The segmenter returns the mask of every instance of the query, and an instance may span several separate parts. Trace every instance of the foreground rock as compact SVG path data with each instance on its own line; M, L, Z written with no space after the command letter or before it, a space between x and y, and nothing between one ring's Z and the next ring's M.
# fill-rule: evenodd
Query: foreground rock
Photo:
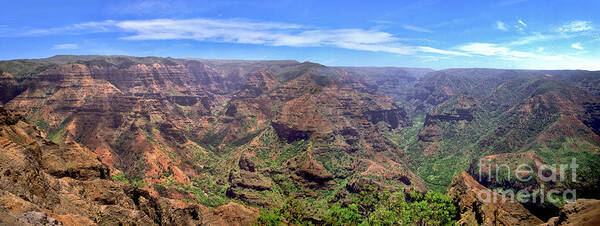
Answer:
M504 197L486 188L465 172L462 172L453 179L452 184L448 191L448 195L452 198L454 202L458 204L460 215L459 225L536 225L544 223L540 219L533 215L524 207L519 203L514 200Z
M600 200L584 199L580 199L575 202L565 204L561 210L559 216L550 219L545 225L549 226L560 225L600 225Z
M50 141L43 139L39 131L19 117L14 116L0 105L0 225L93 225L97 224L108 225L187 225L210 224L215 225L248 224L257 216L257 210L234 204L229 204L215 210L210 210L204 207L175 200L155 197L148 192L124 183L111 180L109 168L100 162L95 154L75 143L68 143L64 145L58 145Z

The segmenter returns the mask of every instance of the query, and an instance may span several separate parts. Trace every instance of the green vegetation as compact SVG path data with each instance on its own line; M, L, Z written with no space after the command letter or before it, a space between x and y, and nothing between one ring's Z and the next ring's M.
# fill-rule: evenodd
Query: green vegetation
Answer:
M229 144L229 146L231 146L235 147L243 145L251 141L263 131L265 130L263 129L256 129L258 130L251 131L244 135L231 141Z
M280 167L286 162L290 159L298 155L307 149L309 143L301 139L290 144L280 143L275 141L273 136L277 136L271 131L266 131L261 138L263 142L267 142L265 144L277 145L277 152L273 152L274 149L272 147L268 147L260 148L257 152L257 158L263 161L266 166L271 168L276 169Z
M127 183L139 188L141 188L145 187L147 183L146 182L143 178L135 178L129 177L121 173L119 173L117 174L113 175L110 177L114 180Z
M226 135L225 133L221 131L217 132L210 131L206 133L206 134L199 143L200 144L207 149L212 150L216 150L218 146L222 143L223 140Z
M351 203L347 205L333 204L318 216L307 214L303 208L304 204L300 203L297 199L292 198L281 207L261 211L260 215L256 221L257 225L280 225L284 222L300 225L311 225L315 224L334 225L453 225L457 217L457 209L450 198L438 192L433 191L426 194L420 194L412 191L407 194L399 192L391 193L387 191L381 191L367 185L364 191L357 194L352 194Z
M48 69L56 67L57 65L52 63L42 62L38 60L12 60L10 61L0 61L0 72L7 72L11 74L17 78L29 78L36 77L40 73Z
M195 196L198 202L206 206L212 207L216 207L227 203L227 199L225 194L226 192L227 186L218 184L216 182L212 177L206 177L204 178L199 178L193 179L193 182L187 191L191 191Z
M47 139L49 139L55 142L56 143L63 143L66 138L65 134L64 136L66 126L70 124L72 120L71 118L67 118L56 128L51 131L47 137Z
M598 148L593 146L589 143L579 139L568 138L552 140L545 145L539 145L534 148L535 152L546 164L554 164L559 167L562 164L572 164L574 160L578 166L576 169L576 178L575 182L572 177L572 172L570 167L565 170L564 179L565 180L557 182L561 185L578 188L578 198L600 198L600 194L596 191L600 190L600 164L600 154L598 154Z
M44 132L48 132L52 127L50 126L48 121L46 120L41 119L34 122L33 125L37 127L40 131Z

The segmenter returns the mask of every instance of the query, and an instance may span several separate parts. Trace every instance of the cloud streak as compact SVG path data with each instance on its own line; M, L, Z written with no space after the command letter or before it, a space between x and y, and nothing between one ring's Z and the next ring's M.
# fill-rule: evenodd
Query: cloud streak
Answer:
M571 47L575 49L582 50L584 50L583 45L582 47L581 43L577 42L579 43L575 43L571 44Z
M565 24L559 27L558 30L559 32L568 33L574 33L586 31L593 30L593 26L592 26L591 22L587 21L572 21L572 22Z
M305 47L329 47L376 52L384 52L404 55L420 53L424 53L459 56L467 56L468 54L426 46L410 46L402 43L403 38L396 37L390 33L374 29L360 29L356 28L340 29L327 29L295 24L269 22L251 21L240 19L228 19L230 20L198 18L194 19L169 19L135 20L118 21L110 20L99 22L91 22L56 28L29 30L22 35L46 35L68 33L74 34L111 32L123 34L121 39L126 40L194 40L202 42L209 42L249 44L272 46ZM433 32L424 28L406 25L410 29L422 32Z
M59 44L53 45L52 49L57 50L68 50L77 49L80 47L76 44L71 43L68 43L64 44Z
M519 18L518 23L524 27L527 27L527 25L521 18L520 20Z
M518 60L526 58L533 59L550 61L554 61L562 59L562 57L558 56L542 55L534 53L514 50L509 47L491 43L485 43L473 42L475 43L470 43L457 47L458 49L474 55L487 56L495 56L510 60Z
M433 31L425 28L411 25L406 25L406 24L402 26L404 29L413 31L429 33L433 33Z

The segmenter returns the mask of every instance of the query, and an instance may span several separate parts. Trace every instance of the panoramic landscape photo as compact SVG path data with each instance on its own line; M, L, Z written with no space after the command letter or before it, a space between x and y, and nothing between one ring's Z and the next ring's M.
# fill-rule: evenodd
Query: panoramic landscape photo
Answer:
M600 2L579 0L417 1L254 1L130 0L100 1L35 0L3 2L0 12L0 225L551 225L600 225L600 13Z

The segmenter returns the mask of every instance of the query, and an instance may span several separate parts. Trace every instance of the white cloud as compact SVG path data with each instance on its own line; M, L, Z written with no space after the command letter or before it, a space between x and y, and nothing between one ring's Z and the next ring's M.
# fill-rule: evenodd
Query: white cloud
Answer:
M576 43L571 44L571 47L579 50L583 50L584 49L582 45L580 45L582 44L578 42Z
M522 32L523 31L524 31L527 26L527 25L522 19L518 19L517 22L517 24L513 26L518 30Z
M496 23L496 27L498 30L507 31L508 31L508 29L505 24L501 21L497 21Z
M385 25L390 24L395 24L391 21L387 20L371 20L369 21L377 24L387 24Z
M475 42L477 43L471 43L461 46L458 47L460 50L474 54L488 56L506 54L504 53L508 52L508 48L498 46L498 45L490 43L481 43Z
M509 47L491 43L469 43L456 48L468 53L485 57L496 57L502 60L515 61L510 65L514 65L515 68L532 69L573 69L596 70L600 70L600 64L597 63L600 59L587 58L558 54L549 55L549 53L544 53L544 47L538 47L538 53L534 53L514 50Z
M502 57L506 59L514 60L518 60L523 58L527 58L543 60L556 60L560 58L557 56L541 55L533 53L515 50L512 49L506 46L490 43L480 43L476 42L474 43L469 43L458 47L458 49L474 55L491 56L495 56Z
M65 44L59 44L53 45L53 47L52 48L56 50L66 50L77 49L80 47L76 44L71 43L67 43Z
M405 25L407 24L401 26L404 28L404 29L413 31L429 33L433 33L433 31L425 28L411 25Z
M550 35L538 33L534 33L533 35L525 36L509 43L508 45L515 46L524 45L536 42L550 40L555 39L560 37L555 35Z
M550 60L541 62L536 59L528 59L517 62L520 68L529 69L551 69L549 70L558 69L569 69L592 70L600 70L600 64L597 63L600 59L586 58L567 56L561 55L563 56L559 56L557 60Z
M464 56L470 56L469 54L461 52L444 50L434 48L430 47L422 46L420 46L418 47L421 52L431 53L435 53L443 55Z
M573 21L559 27L557 30L560 32L566 33L570 33L581 32L591 30L593 29L593 27L589 21Z
M117 23L116 26L125 31L134 34L123 38L129 40L155 40L178 39L191 39L199 41L204 41L249 44L260 44L274 46L290 46L295 47L318 46L331 46L340 48L380 52L387 52L401 54L412 54L415 49L399 44L397 38L389 33L375 30L351 29L334 29L330 30L320 29L307 29L299 25L263 22L251 22L236 20L216 20L202 19L180 20L161 19L159 20L127 21Z
M424 46L414 46L404 45L401 41L408 40L377 29L360 29L356 28L342 29L327 29L295 24L253 21L238 19L213 19L198 18L194 19L166 19L138 20L90 22L54 28L31 30L21 34L25 36L38 35L67 34L77 34L109 32L124 34L120 39L129 40L193 40L205 42L212 42L250 44L273 46L308 47L331 47L376 52L384 52L398 54L414 54L418 52L457 56L464 56L469 55L460 52L445 50ZM432 32L424 28L406 25L410 29L426 32Z
M521 19L519 19L518 22L520 24L524 27L527 27L527 24Z

